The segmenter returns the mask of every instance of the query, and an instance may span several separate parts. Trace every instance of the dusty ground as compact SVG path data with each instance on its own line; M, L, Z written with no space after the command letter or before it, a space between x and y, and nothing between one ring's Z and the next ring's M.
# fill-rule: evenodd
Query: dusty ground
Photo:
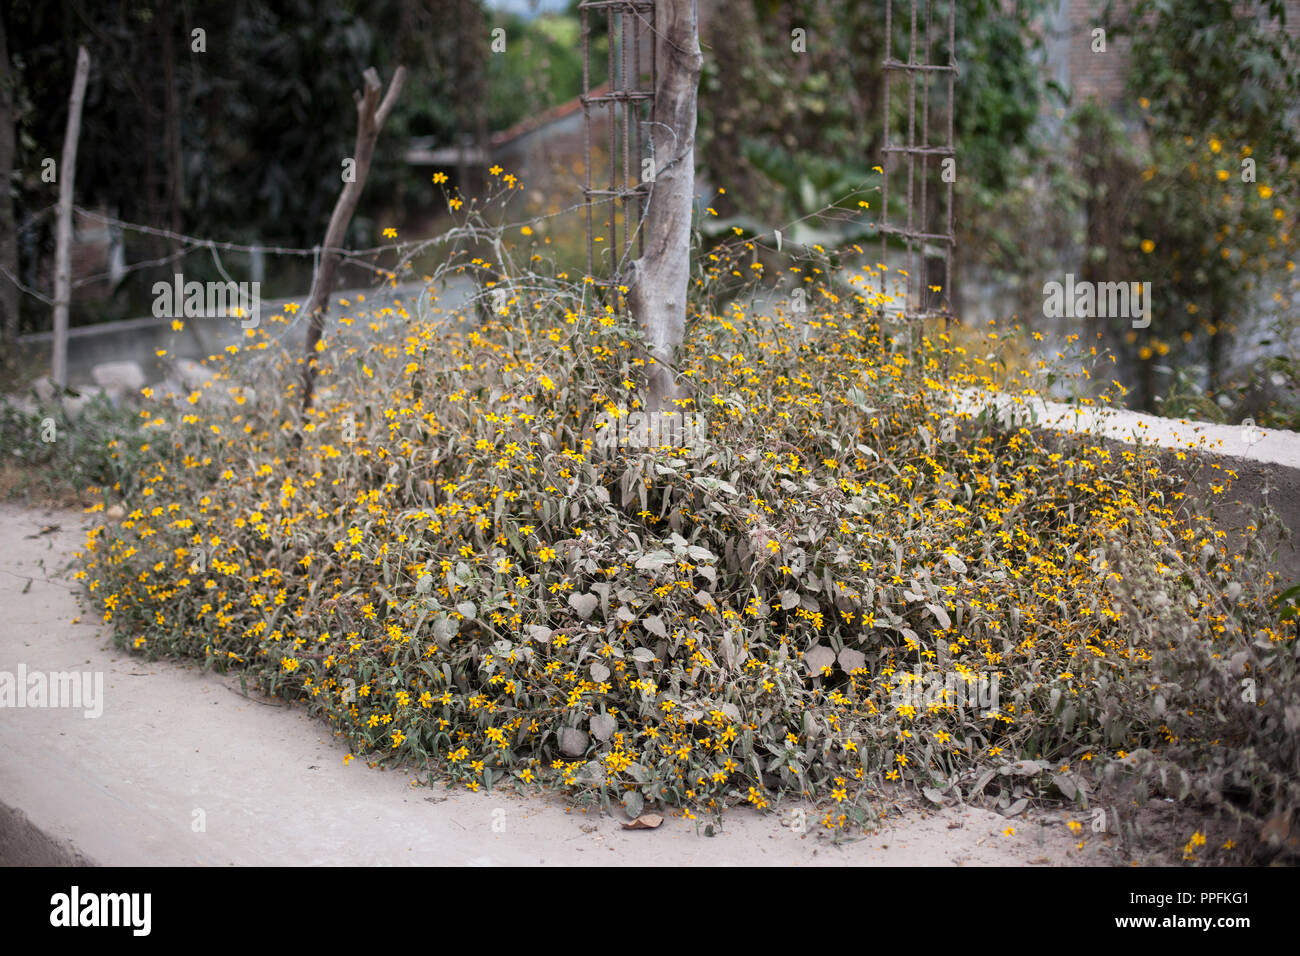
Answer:
M1039 866L1125 863L1109 838L1085 835L1081 851L1064 823L1075 816L1057 807L1010 819L977 807L929 809L904 798L875 834L836 844L815 832L822 813L807 807L808 833L797 833L790 803L777 813L730 810L713 836L705 836L705 822L670 817L658 830L625 831L619 819L567 805L559 796L455 790L415 785L408 773L370 769L358 760L345 765L346 747L296 707L241 696L238 679L202 673L195 668L131 658L113 646L107 628L81 609L67 563L84 538L87 519L77 511L0 507L0 672L89 671L103 673L104 713L94 720L71 708L0 708L0 863L91 862L112 865L634 864L655 865L964 865Z

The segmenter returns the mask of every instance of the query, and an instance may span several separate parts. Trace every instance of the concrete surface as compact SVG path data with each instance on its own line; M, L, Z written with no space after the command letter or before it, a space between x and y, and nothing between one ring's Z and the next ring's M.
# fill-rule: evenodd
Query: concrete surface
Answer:
M1225 469L1236 473L1231 488L1216 506L1215 521L1230 534L1238 535L1252 522L1252 510L1267 504L1274 509L1293 537L1280 543L1274 568L1282 578L1282 588L1300 582L1300 475L1300 434L1292 431L1169 419L1122 409L1083 408L1034 398L1020 404L1009 396L963 390L955 404L956 411L976 414L988 407L1004 426L1014 425L1050 431L1087 433L1113 448L1141 442L1164 450L1160 457L1165 468L1193 474L1188 501L1198 508L1211 498L1210 486L1222 483ZM1193 462L1198 458L1202 464L1198 472ZM1207 466L1218 463L1220 471Z
M244 331L238 319L185 319L182 332L172 331L172 319L153 316L71 328L68 333L67 378L73 387L91 383L94 366L110 362L136 362L144 372L148 385L157 383L165 376L165 365L155 352L165 348L169 356L202 360L230 345L244 341ZM421 282L378 288L338 290L331 298L330 319L349 312L336 304L344 298L358 306L361 296L365 296L363 308L367 311L390 304L400 298L412 314L417 313L417 302L426 285ZM261 302L258 327L293 349L302 343L307 325L305 312L300 310L289 324L272 324L270 316L283 313L284 305L294 301L305 308L308 293L298 296ZM47 369L52 349L52 331L21 335L16 346L21 367ZM472 281L462 275L449 277L432 308L447 311L467 301L475 290ZM430 308L426 295L423 305Z
M237 679L126 656L111 645L107 629L78 609L73 581L61 570L85 537L83 515L0 507L0 671L95 671L103 674L103 716L90 720L74 708L0 708L0 864L213 865L508 865L1057 865L1098 861L1092 846L1076 854L1061 810L1009 820L983 809L906 810L872 837L836 846L814 835L791 832L789 812L766 815L744 809L729 811L717 836L708 837L690 821L670 817L658 830L625 831L615 818L571 808L555 795L522 795L412 786L410 775L344 763L345 746L299 708L241 697ZM810 830L822 814L807 810Z
M1242 425L1223 425L1184 419L1178 420L1122 409L1072 406L1035 397L1019 403L1009 395L963 390L956 405L957 410L975 413L991 405L1003 425L1017 423L1050 430L1086 432L1101 438L1130 443L1139 442L1169 449L1186 450L1191 448L1260 465L1274 465L1300 470L1300 433L1278 429L1247 428Z

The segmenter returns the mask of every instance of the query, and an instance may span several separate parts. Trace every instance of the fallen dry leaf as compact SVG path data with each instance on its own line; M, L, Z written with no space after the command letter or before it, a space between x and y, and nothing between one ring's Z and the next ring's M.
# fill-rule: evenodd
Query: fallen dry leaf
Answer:
M652 829L657 828L663 823L663 817L655 813L642 814L642 815L631 821L623 824L623 829Z

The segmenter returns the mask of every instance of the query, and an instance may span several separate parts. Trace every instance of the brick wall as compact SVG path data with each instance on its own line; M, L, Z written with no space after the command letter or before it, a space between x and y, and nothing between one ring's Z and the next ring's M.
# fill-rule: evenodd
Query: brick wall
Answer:
M1104 6L1103 0L1061 0L1055 27L1057 47L1049 56L1049 64L1054 56L1065 56L1064 71L1068 85L1073 91L1076 103L1091 99L1113 106L1121 104L1125 99L1124 86L1132 53L1129 39L1110 36L1106 37L1106 53L1094 52L1092 48L1092 30L1097 26L1100 13ZM1286 30L1291 36L1300 38L1300 0L1286 0Z
M1077 104L1087 100L1096 100L1109 106L1122 103L1131 54L1131 43L1128 39L1107 35L1105 39L1105 52L1094 52L1092 31L1098 26L1099 13L1104 4L1099 0L1068 0L1067 40L1069 53L1068 68L1069 82Z

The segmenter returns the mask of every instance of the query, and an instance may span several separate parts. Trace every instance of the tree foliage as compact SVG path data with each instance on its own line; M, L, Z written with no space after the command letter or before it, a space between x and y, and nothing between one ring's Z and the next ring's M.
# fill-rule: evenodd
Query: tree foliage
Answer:
M1234 332L1244 328L1266 283L1295 271L1296 168L1300 158L1300 129L1295 106L1300 100L1300 47L1286 31L1285 6L1278 0L1259 0L1246 6L1226 0L1139 0L1125 13L1106 11L1112 31L1131 37L1134 50L1127 88L1141 112L1136 151L1122 149L1123 134L1111 131L1106 163L1137 161L1126 202L1107 202L1105 214L1118 220L1113 239L1093 253L1109 261L1112 268L1155 283L1160 322L1149 341L1132 341L1147 404L1162 386L1151 364L1167 354L1169 366L1199 365L1210 393L1223 395L1221 404L1254 403L1249 381L1227 382ZM1215 414L1211 403L1200 403L1199 413Z

